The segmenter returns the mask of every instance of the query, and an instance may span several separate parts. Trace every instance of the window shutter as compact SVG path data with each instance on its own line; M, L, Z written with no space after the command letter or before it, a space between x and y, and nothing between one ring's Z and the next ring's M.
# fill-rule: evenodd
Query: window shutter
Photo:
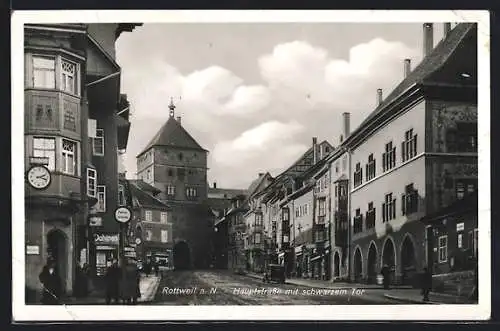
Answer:
M382 216L383 222L386 222L386 205L384 202L382 205Z
M414 210L416 212L417 212L419 208L418 209L419 201L418 190L414 190L412 197L413 197L413 204L412 202Z
M406 148L406 143L404 140L401 144L401 157L403 162L406 161L405 154L406 150L405 146Z
M392 215L393 220L395 217L396 219L396 199L393 199Z
M88 137L91 138L96 138L97 125L97 121L94 119L88 119Z
M402 215L405 215L406 213L406 196L404 193L402 196L402 207L401 205L402 211Z
M393 147L392 154L391 163L391 167L394 167L396 162L396 147Z
M413 151L415 157L417 154L417 135L415 134L413 138L414 139L413 142Z
M382 157L383 159L383 171L387 170L386 169L386 153L383 153Z
M368 182L369 178L369 164L370 163L366 164L365 169L365 173L366 179Z

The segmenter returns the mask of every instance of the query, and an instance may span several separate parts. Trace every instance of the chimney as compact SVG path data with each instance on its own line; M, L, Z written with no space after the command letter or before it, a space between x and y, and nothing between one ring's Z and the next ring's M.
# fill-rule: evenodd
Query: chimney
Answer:
M350 114L349 112L345 112L342 114L343 118L343 131L341 137L341 142L350 135Z
M263 173L259 173L258 176L260 178L264 176L265 174Z
M444 37L445 39L451 30L451 23L445 23L443 24L444 26Z
M409 59L405 59L404 62L404 78L408 77L409 73L410 75L411 69L411 60Z
M317 154L317 137L313 137L312 140L313 156L313 164L316 164L318 159Z
M377 89L377 106L381 104L383 100L383 93L382 89Z
M433 39L433 24L431 23L424 23L423 26L423 53L424 57L425 57L430 54L434 46Z
M217 183L215 182L213 182L213 188L217 188Z
M177 116L177 121L180 125L181 123L181 117L179 116Z

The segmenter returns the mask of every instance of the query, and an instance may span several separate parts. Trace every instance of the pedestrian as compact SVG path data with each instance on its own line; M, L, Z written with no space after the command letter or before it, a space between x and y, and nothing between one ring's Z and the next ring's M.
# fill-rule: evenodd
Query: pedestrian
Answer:
M90 273L90 269L88 264L84 262L82 270L83 280L82 293L84 297L87 297L89 293L89 289Z
M140 275L138 270L136 264L128 260L124 260L124 266L122 274L121 283L121 295L123 299L126 304L136 304L139 296L140 298L140 292L139 283Z
M388 265L386 264L385 263L382 269L381 268L381 273L383 277L383 283L384 289L389 289L390 279L390 270Z
M159 272L159 263L157 262L155 262L154 266L155 274L158 278Z
M120 293L119 288L120 284L119 283L121 276L121 269L118 263L117 259L113 259L111 266L107 270L105 275L106 291L106 304L110 304L114 301L117 305L119 302L119 295Z
M429 294L432 288L432 274L428 268L424 267L422 275L421 285L422 289L423 301L428 303L429 299Z
M43 287L42 293L42 297L41 302L47 305L56 305L60 304L60 302L62 291L62 286L60 277L57 271L56 264L54 260L48 260L47 263L39 275L39 279Z

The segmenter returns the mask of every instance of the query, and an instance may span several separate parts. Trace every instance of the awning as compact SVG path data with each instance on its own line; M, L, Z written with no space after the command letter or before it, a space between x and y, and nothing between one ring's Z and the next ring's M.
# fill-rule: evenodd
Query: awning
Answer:
M100 111L104 110L116 113L118 103L120 96L120 78L121 74L120 70L103 77L94 77L95 79L86 84L89 103L89 111Z

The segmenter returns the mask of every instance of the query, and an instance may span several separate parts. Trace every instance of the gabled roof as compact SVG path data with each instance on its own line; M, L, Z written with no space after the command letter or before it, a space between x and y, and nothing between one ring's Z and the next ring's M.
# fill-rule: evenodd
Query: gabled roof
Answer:
M273 179L269 172L264 173L266 174L262 174L256 179L251 183L247 191L249 197L253 196L257 191L261 185L267 178L272 179Z
M141 152L136 156L138 157L150 149L155 146L163 146L174 147L197 150L203 151L207 151L199 145L196 141L181 125L173 116L170 116L166 123L162 127Z
M138 207L149 207L161 209L170 209L170 207L164 203L147 192L142 190L135 182L129 181L130 194L135 201L138 205Z
M416 85L423 84L431 75L442 67L459 46L464 38L475 30L476 23L460 23L453 29L449 33L446 38L442 39L431 52L431 53L424 57L418 66L413 70L409 74L382 102L356 129L344 142L350 141L353 138L372 122L374 118L385 111L395 101L402 95Z

